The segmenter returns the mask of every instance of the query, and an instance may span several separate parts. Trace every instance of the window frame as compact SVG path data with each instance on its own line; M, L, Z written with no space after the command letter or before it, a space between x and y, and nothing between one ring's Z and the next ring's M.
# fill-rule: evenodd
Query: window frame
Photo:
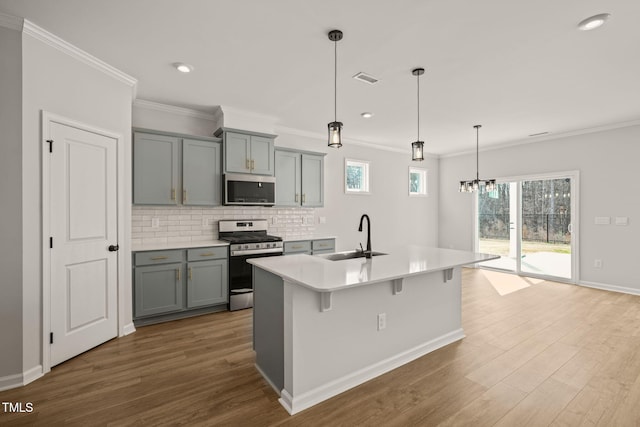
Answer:
M409 197L428 197L428 169L413 166L409 166L408 171L408 193ZM412 173L419 173L422 181L421 184L422 191L416 192L411 192L411 177Z
M345 194L366 195L371 195L371 162L366 160L352 159L345 158L344 169L344 188ZM347 171L350 166L355 167L362 166L364 170L363 185L364 189L360 190L354 189L349 189L347 179L348 174Z

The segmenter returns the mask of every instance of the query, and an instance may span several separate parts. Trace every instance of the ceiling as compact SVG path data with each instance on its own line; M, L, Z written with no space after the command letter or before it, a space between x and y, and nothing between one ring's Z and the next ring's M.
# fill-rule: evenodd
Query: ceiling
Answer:
M555 135L640 120L640 23L640 0L541 0L537 1L511 0L347 0L266 0L0 0L0 12L23 17L139 80L137 98L210 112L219 106L275 117L278 126L325 135L327 123L334 120L334 45L326 36L330 29L342 29L345 38L338 43L338 81L337 120L344 122L344 139L408 149L417 136L417 82L410 70L421 66L427 70L420 80L420 139L425 140L425 151L439 155L475 149L475 124L481 124L480 147L539 138L528 135L546 132ZM593 31L577 31L577 23L586 17L605 12L612 14L606 25ZM381 79L375 86L351 78L360 71ZM180 61L195 67L191 74L178 73L170 64ZM360 112L373 112L373 118L362 119Z

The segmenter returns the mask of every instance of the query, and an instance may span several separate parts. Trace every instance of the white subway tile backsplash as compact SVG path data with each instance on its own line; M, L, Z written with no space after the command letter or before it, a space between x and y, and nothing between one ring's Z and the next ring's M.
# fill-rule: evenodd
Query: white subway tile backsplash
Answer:
M218 220L267 219L270 234L291 238L313 234L315 230L315 208L277 208L255 207L232 207L228 206L207 208L200 207L150 206L134 206L132 210L132 243L138 244L159 243L179 243L212 240L218 239ZM160 228L151 227L151 218L159 218ZM202 225L205 219L209 221L209 225Z

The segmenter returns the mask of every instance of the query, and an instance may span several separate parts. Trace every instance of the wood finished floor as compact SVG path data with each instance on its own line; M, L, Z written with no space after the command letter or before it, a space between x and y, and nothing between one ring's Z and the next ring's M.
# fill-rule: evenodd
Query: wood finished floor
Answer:
M136 333L107 343L54 368L50 374L22 388L0 392L0 402L33 402L33 414L6 414L0 409L0 425L69 425L92 426L102 425L277 426L437 426L471 425L475 426L581 426L640 426L640 297L550 282L541 282L479 270L463 269L463 326L468 337L291 417L277 402L277 396L255 370L251 341L251 311L226 312L139 328Z

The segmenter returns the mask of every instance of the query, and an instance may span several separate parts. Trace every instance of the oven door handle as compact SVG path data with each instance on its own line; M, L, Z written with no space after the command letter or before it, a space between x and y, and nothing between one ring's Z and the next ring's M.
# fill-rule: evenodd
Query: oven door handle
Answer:
M252 255L267 254L271 253L273 254L280 253L284 252L282 248L272 248L268 249L263 249L247 250L243 250L231 251L231 256L241 256Z

